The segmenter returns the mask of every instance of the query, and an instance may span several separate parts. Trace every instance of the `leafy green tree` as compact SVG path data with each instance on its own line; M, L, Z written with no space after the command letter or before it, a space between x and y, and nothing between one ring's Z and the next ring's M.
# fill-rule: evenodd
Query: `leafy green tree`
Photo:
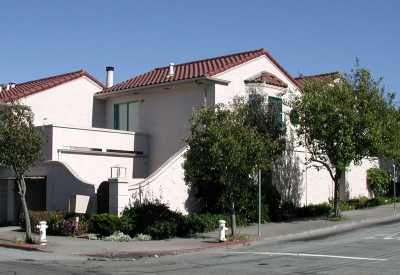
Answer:
M389 172L383 169L375 168L371 168L367 170L367 182L371 191L373 192L375 196L382 195L383 195L383 192L387 192L390 182L390 177Z
M257 131L245 127L243 118L222 105L217 105L210 107L203 107L193 112L190 119L188 128L191 132L191 136L184 140L190 146L184 155L185 159L183 166L185 170L185 180L190 185L196 184L200 182L205 182L209 183L213 180L217 180L223 187L223 191L229 202L229 206L231 215L232 235L236 235L235 197L240 196L240 190L243 183L254 182L250 176L255 175L258 169L265 167L265 163L264 158L266 154L266 148L262 138Z
M244 125L246 128L255 130L260 134L263 139L266 150L266 154L264 157L265 165L265 169L269 171L273 169L277 156L281 155L286 146L286 126L282 119L282 102L272 100L260 90L255 88L253 88L248 91L251 95L251 101L244 97L236 96L233 100L233 102L230 107L237 116L242 117Z
M13 101L8 104L0 103L0 161L1 165L9 169L14 173L18 188L18 193L20 197L24 214L26 226L26 242L33 243L28 207L25 199L26 191L26 186L24 176L25 172L42 160L42 155L41 151L47 140L42 131L38 130L33 123L34 119L34 115L30 108L24 105L19 101Z
M318 169L323 168L327 169L334 183L334 217L340 217L340 180L345 170L352 162L356 165L360 165L365 157L376 157L383 158L398 155L398 147L395 134L399 130L398 115L393 103L394 93L386 93L385 88L380 86L381 78L375 81L370 71L364 68L360 68L357 60L355 69L349 74L341 75L324 80L317 78L304 78L304 86L300 88L300 92L292 91L288 104L292 109L290 113L291 122L295 125L298 138L298 145L303 146L309 152L307 162Z

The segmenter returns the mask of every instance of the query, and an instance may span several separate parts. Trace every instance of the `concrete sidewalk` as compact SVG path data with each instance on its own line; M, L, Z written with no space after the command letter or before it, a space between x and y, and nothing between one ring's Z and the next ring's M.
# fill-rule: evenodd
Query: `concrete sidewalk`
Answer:
M249 235L253 237L250 241L242 241L221 243L217 241L218 231L199 234L185 238L176 238L167 240L124 242L111 242L96 240L88 240L84 237L71 237L47 236L48 242L44 245L19 245L13 243L13 239L25 236L25 233L20 231L18 227L13 226L7 227L0 227L0 246L14 248L36 251L84 256L96 258L133 259L144 257L181 254L210 249L222 248L228 246L243 245L244 243L260 241L270 241L311 234L319 234L328 233L334 230L345 230L353 227L400 220L400 212L394 212L393 204L384 206L374 207L358 210L342 212L342 215L347 219L343 221L329 221L324 217L320 217L305 219L298 219L282 222L264 224L260 226L261 237L258 236L258 225L241 228L237 228L237 232Z

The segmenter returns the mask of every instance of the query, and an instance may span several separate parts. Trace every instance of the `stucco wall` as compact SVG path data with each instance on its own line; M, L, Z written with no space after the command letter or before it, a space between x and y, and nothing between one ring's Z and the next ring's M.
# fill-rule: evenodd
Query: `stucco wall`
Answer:
M357 166L351 165L346 175L346 193L347 199L351 199L360 195L369 196L370 194L368 189L366 175L366 171L370 168L375 167L379 167L379 162L375 160L364 159L361 165Z
M65 211L69 210L70 195L83 195L90 196L87 212L89 214L96 213L96 198L94 185L87 183L71 170L67 165L60 162L48 161L35 166L25 174L28 176L42 176L46 177L47 184L46 185L46 210L51 211L56 210Z
M188 188L183 178L183 170L182 165L184 161L183 154L186 150L186 146L167 161L156 171L145 180L129 187L130 191L130 202L133 203L146 200L153 201L158 200L165 204L169 205L170 209L179 211L184 214L200 211L199 202L188 192ZM142 188L143 193L141 197L139 195L139 187Z
M92 115L94 101L93 94L101 90L99 86L86 77L82 77L49 89L26 97L22 99L23 103L31 107L35 115L35 125L54 124L71 125L85 127L91 127L93 122Z
M220 86L217 88L215 101L218 103L222 103L227 104L232 101L233 97L237 95L246 96L246 88L244 80L257 74L263 71L266 71L275 75L288 85L288 89L295 90L295 87L289 78L284 74L265 56L261 56L261 57L254 59L243 64L235 67L217 75L214 77L222 79L231 81L228 86ZM270 95L276 95L277 91L278 92L283 90L281 88L275 87L270 86L270 88L264 90Z
M111 177L111 167L118 166L127 168L127 178L145 178L147 175L147 163L148 147L147 142L148 136L145 134L107 129L72 127L53 125L46 125L45 132L51 136L43 151L46 160L54 160L67 163L82 179L96 186ZM132 151L139 151L144 154L134 157L131 155L126 156L122 155L96 155L95 152L84 152L90 148L95 148L105 152L109 149L113 150Z
M192 83L168 90L146 90L137 94L133 94L107 100L106 107L106 127L112 129L114 121L114 104L139 100L139 131L149 135L149 175L156 170L173 155L182 148L185 144L181 143L181 139L190 135L190 132L184 127L189 124L189 119L192 112L193 108L198 108L204 103L204 92ZM212 98L212 89L207 93Z
M318 169L311 167L307 168L305 164L305 153L296 151L292 154L285 153L277 162L276 168L274 172L273 182L281 192L290 186L292 190L290 197L299 206L326 202L334 197L334 184L327 169ZM346 200L361 196L370 196L366 179L366 171L372 167L378 167L378 161L371 161L365 158L360 166L350 165L344 176L345 183L341 185L341 199Z

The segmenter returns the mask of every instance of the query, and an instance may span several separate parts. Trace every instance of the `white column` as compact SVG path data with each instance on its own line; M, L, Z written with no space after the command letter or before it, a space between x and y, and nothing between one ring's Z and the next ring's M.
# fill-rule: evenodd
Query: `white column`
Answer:
M120 216L121 216L123 209L127 206L129 202L128 189L128 183L125 179L117 178L110 178L108 179L109 185L109 214Z

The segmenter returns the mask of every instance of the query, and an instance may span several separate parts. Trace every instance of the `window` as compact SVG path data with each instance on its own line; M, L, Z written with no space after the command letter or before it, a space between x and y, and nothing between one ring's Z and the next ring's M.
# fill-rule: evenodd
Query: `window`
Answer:
M269 96L268 97L268 101L269 105L274 107L275 109L276 107L277 114L277 118L278 122L282 123L283 121L282 103L282 99L277 97Z
M120 130L133 131L138 131L138 120L139 116L138 109L138 101L131 101L133 102L128 102L116 104L114 106L114 129Z
M282 99L278 97L270 96L268 96L268 102L269 106L276 108L277 112L277 118L278 122L282 123L283 122ZM253 99L254 95L253 93L249 93L249 97L248 100L250 103Z

